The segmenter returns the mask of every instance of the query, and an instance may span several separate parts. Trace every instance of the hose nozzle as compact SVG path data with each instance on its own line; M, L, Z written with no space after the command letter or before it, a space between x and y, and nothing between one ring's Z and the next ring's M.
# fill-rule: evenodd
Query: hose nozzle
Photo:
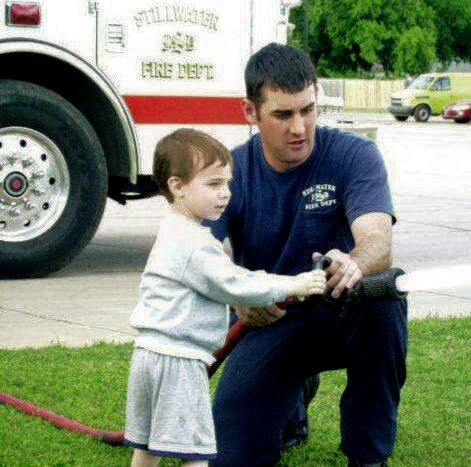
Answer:
M404 292L398 289L396 285L396 278L406 273L400 268L391 268L383 272L363 278L356 286L349 290L338 299L347 303L355 303L365 298L380 298L396 300L401 300L407 296L407 292Z

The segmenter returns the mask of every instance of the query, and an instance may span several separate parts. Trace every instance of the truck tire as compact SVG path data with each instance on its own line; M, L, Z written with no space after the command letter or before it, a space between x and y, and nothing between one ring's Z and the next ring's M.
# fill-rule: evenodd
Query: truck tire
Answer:
M27 82L0 79L0 278L39 277L44 276L61 268L83 249L95 233L102 216L106 200L108 178L106 162L101 144L94 130L85 117L69 102L57 94L43 87Z
M427 122L431 114L431 110L429 106L425 104L419 104L414 110L413 115L416 122Z

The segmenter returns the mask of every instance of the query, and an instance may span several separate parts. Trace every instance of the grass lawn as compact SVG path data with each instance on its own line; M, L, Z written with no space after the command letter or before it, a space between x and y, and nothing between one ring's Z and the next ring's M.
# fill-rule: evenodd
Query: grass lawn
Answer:
M471 458L471 375L469 353L471 334L471 318L431 319L410 322L410 345L408 361L408 377L399 414L399 432L394 455L390 461L390 466L468 466ZM120 431L123 427L127 374L131 345L115 345L99 344L88 348L72 349L56 346L38 350L0 351L0 390L94 427ZM0 466L126 466L130 463L131 451L128 447L112 447L88 437L56 429L46 422L19 412L7 406L0 405ZM338 371L322 374L320 390L310 408L311 437L305 446L293 449L283 455L281 466L345 466L345 459L338 449L339 439L338 403L345 380L345 372ZM162 464L168 466L180 465L177 461L168 460ZM218 382L213 377L212 390Z

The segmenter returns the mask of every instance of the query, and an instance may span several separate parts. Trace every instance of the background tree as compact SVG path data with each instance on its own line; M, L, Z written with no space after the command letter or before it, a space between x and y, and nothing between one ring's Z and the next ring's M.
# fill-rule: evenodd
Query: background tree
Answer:
M417 75L425 71L428 71L435 57L435 49L422 29L418 27L413 27L402 34L394 48L394 70L397 75Z
M435 23L438 35L437 46L437 57L442 63L447 64L454 60L458 60L471 61L471 0L424 0L434 11L436 16Z
M308 52L316 63L320 74L324 76L329 76L341 74L346 75L370 71L373 65L381 65L387 74L415 74L429 70L435 59L437 36L435 24L436 14L426 2L431 0L308 0L309 20ZM303 47L303 11L300 7L292 10L290 19L296 26L291 42L298 47ZM412 47L407 47L407 38L413 42Z

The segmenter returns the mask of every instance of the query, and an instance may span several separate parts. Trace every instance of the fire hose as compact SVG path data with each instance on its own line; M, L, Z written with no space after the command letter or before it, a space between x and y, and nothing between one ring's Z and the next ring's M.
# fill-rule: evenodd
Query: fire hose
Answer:
M405 274L401 268L391 268L379 274L364 277L355 287L345 291L338 299L333 299L328 292L320 298L316 297L307 298L307 301L322 300L338 305L357 303L363 299L376 298L398 300L402 299L408 294L396 286L396 279L400 276ZM25 413L48 421L58 428L85 434L93 437L112 445L123 445L124 431L111 431L98 429L87 426L78 422L2 392L0 392L0 402L15 408ZM216 360L208 369L208 377L212 376L232 350L248 331L248 327L237 321L229 330L226 339L224 346L213 354ZM313 269L324 269L330 265L331 260L327 257L321 256L314 261ZM284 308L293 305L297 300L289 297L285 302L277 303L279 308Z

